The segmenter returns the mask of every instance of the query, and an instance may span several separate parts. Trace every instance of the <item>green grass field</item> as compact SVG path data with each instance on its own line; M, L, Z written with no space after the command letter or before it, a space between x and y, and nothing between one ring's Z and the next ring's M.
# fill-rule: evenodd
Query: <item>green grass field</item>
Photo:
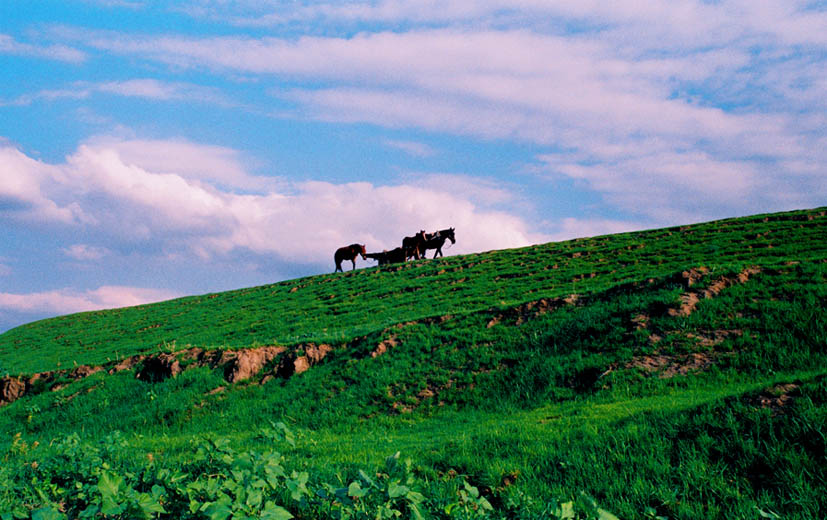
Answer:
M0 518L681 518L757 518L814 519L827 517L827 311L827 212L816 209L583 239L332 274L130 308L78 314L28 324L0 335L0 373L7 388L25 389L20 397L0 408ZM280 347L249 380L233 381L226 360L236 351L259 352ZM175 378L148 370L159 359L180 369Z

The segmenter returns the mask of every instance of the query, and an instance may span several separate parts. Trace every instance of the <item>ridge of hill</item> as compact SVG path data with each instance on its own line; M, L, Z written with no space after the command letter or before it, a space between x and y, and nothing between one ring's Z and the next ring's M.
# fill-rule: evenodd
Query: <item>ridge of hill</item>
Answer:
M543 298L564 298L573 294L590 294L631 282L673 275L691 267L743 269L747 264L769 265L795 258L797 262L825 258L825 208L722 220L692 225L582 239L415 262L380 268L364 268L341 274L324 274L263 286L183 298L135 307L73 314L27 324L0 334L0 369L13 374L54 370L70 364L90 364L158 351L173 345L239 349L256 345L342 341L411 320L518 305Z
M0 516L4 518L514 518L677 518L824 518L827 509L827 210L820 208L548 244L333 274L131 308L72 315L32 323L0 335L0 365L13 374L0 379Z

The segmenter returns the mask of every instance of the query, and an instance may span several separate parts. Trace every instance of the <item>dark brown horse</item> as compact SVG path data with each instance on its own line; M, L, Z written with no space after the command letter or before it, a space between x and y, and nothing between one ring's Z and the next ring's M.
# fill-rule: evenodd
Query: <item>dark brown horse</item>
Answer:
M379 253L366 253L366 258L371 259L378 261L378 265L380 266L384 265L388 263L387 256L388 251L384 251Z
M423 256L425 251L424 246L426 240L425 235L425 231L422 230L411 237L403 237L402 246L406 253L406 260L411 257L419 259Z
M348 260L352 261L353 269L355 269L355 260L358 255L362 256L363 260L367 260L366 255L365 245L357 244L351 244L350 246L342 247L336 250L334 257L336 268L334 272L343 271L341 264L343 260Z
M409 251L406 251L403 247L398 247L389 251L386 250L380 253L366 253L367 257L378 261L378 265L381 266L393 263L398 263L405 262L407 259Z
M455 244L455 229L452 227L447 229L441 230L434 233L426 233L422 249L422 256L425 257L426 249L437 249L434 255L434 259L438 256L443 256L442 249L441 249L446 240L450 240L452 245Z

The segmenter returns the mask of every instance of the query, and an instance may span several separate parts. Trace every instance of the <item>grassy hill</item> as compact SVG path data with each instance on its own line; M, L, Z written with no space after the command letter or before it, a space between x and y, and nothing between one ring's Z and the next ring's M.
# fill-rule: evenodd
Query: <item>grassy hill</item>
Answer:
M104 517L234 518L484 518L827 518L827 319L827 212L816 209L599 237L332 274L130 308L77 314L28 324L0 335L0 454L0 518Z

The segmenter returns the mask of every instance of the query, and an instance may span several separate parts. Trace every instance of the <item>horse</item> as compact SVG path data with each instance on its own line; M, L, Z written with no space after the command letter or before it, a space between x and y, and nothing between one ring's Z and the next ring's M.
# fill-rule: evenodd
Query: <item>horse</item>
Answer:
M402 243L402 248L405 249L406 255L406 261L410 256L418 260L424 253L425 235L425 231L422 230L411 237L404 237Z
M378 265L381 266L388 264L405 262L407 259L409 251L402 247L398 247L389 251L386 250L380 253L366 253L367 257L378 261Z
M438 231L434 233L427 233L424 235L425 239L422 249L422 256L425 257L426 249L436 249L433 259L438 256L436 255L443 256L442 249L441 249L447 239L450 240L452 245L455 244L455 230L452 226L451 228Z
M352 244L349 246L341 247L335 251L334 258L336 266L335 272L343 271L341 264L343 260L348 260L352 261L353 269L355 269L355 260L358 255L362 256L363 260L367 260L366 255L365 245L357 244Z
M377 253L366 253L366 258L371 259L378 261L378 265L380 266L384 265L388 263L387 256L387 250Z

